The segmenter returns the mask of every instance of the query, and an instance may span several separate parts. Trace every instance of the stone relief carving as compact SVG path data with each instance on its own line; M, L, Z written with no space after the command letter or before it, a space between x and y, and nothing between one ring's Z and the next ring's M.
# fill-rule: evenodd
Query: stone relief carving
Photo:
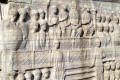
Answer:
M9 9L8 20L4 21L4 26L3 40L5 52L9 54L1 54L3 58L2 59L3 63L5 58L9 58L6 61L6 65L9 64L11 70L7 72L10 80L73 80L72 77L76 80L94 80L92 79L99 80L120 80L120 67L119 60L119 56L117 56L119 52L119 43L120 45L119 36L120 29L119 24L119 20L118 14L114 12L110 12L110 15L105 14L96 9L94 7L94 13L93 10L89 5L85 4L81 7L75 1L71 1L71 4L61 3L53 3L48 0L48 4L44 6L33 7L32 4L23 6L23 7L16 9ZM2 72L6 71L5 68L0 67ZM20 72L22 68L24 72ZM25 66L26 64L29 68ZM33 3L37 5L37 3ZM16 62L17 64L13 63ZM0 65L4 66L3 64ZM28 58L25 57L28 56ZM97 14L96 11L97 10Z

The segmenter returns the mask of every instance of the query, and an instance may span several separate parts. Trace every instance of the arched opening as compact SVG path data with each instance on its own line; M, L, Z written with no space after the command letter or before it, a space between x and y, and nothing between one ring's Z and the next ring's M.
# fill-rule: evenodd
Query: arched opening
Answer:
M0 3L5 4L9 3L8 2L8 0L0 0Z

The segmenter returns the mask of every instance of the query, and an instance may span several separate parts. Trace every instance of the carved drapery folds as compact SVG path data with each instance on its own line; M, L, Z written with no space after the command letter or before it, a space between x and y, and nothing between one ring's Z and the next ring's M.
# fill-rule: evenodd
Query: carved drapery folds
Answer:
M70 5L64 3L58 4L53 4L48 1L50 3L46 5L45 4L45 8L41 7L34 8L33 9L32 4L28 6L28 5L23 8L15 9L10 9L9 11L8 20L4 22L4 35L3 39L4 43L4 48L3 52L9 53L12 54L12 58L7 60L12 64L12 68L15 73L10 73L9 77L10 75L11 80L71 80L71 77L74 77L74 80L82 80L86 79L95 80L119 80L120 78L120 71L119 56L116 58L117 53L119 53L120 40L119 36L120 32L120 26L118 14L114 12L110 12L110 15L106 15L102 13L98 12L100 11L94 8L91 8L87 5L83 5L82 7L78 6L75 1L72 1ZM24 69L25 72L22 72L21 69ZM88 71L86 69L87 67Z

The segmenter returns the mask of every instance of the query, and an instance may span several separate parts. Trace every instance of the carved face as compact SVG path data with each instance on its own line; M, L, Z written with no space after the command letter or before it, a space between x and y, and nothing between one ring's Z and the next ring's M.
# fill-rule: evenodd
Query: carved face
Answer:
M46 30L46 24L45 24L41 26L41 30L44 31Z
M46 79L49 78L49 72L46 72L44 75L45 80Z
M101 45L101 43L99 39L96 39L95 41L95 45L96 47L100 47Z
M57 7L56 7L52 9L52 11L55 15L57 13L58 9Z
M9 19L15 20L17 18L17 14L10 14L9 17Z
M40 12L40 19L44 19L45 14L44 13L43 11L41 14Z
M114 62L110 62L111 66L111 68L113 71L116 67L116 66Z
M103 27L101 25L99 28L98 26L98 31L101 32L103 31Z
M37 21L38 19L38 14L34 14L33 16L32 14L32 19Z
M26 17L26 14L21 14L20 17L23 21Z
M110 27L109 31L112 32L114 31L114 27Z
M54 49L59 49L60 44L59 41L55 41L53 47L54 45Z
M108 70L110 70L111 67L109 62L106 62L105 64L105 68Z
M109 31L109 27L107 26L105 26L104 29L105 32L108 32Z

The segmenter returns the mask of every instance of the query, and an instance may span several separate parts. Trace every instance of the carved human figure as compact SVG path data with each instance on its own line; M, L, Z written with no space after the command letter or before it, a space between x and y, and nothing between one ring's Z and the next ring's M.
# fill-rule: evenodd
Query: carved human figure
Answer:
M23 73L19 73L16 80L24 80L25 78Z
M28 31L28 25L25 21L27 12L26 11L24 8L22 8L18 9L18 10L20 17L18 23L17 21L17 25L21 28L23 35L23 39L22 43L20 47L21 50L22 48L22 50L26 48L27 41L28 35L29 31L28 33L29 29Z
M93 23L91 21L90 26L90 27L87 31L87 32L85 36L89 37L93 37L93 36L95 33L95 28L93 27Z
M83 36L86 37L86 35L90 27L91 17L89 11L90 11L88 6L86 5L84 5L84 8L81 14L82 26L84 34Z
M72 4L70 8L71 8L69 12L70 19L71 25L72 30L71 37L77 37L75 36L79 37L77 36L81 37L80 36L76 34L81 33L82 33L82 30L80 20L80 16L78 11L77 10L77 6L75 2L76 1L72 1ZM79 29L79 30L78 31L78 29Z
M29 41L29 42L28 46L29 45L28 49L34 51L37 49L38 49L39 46L38 43L39 45L38 41L37 36L38 38L38 33L37 32L39 24L37 21L36 23L32 23L31 22L30 27L29 31L30 29L29 34L29 39L28 37Z
M100 14L97 14L97 34L101 42L101 47L105 47L106 45L106 39L107 41L106 36L103 32L104 28L102 23L101 22L102 17L101 16Z
M110 80L110 71L111 65L110 67L110 62L105 62L104 65L104 80Z
M31 9L29 5L27 5L23 8L27 11L26 16L26 22L30 20L31 19L30 15Z
M95 40L95 49L93 55L93 59L90 60L91 64L90 67L94 67L95 65L96 76L96 80L103 80L103 58L105 58L105 56L104 52L102 48L100 48L101 46L100 45L101 43L99 38L97 37Z
M41 80L42 74L42 73L39 69L35 69L33 72L34 80Z
M44 20L45 16L45 12L41 9L38 10L40 16L39 21L38 21L40 25L40 29L39 33L40 43L39 41L40 45L40 49L45 50L46 40L46 33L47 23L45 19Z
M37 22L38 16L38 11L36 10L32 10L31 13L31 19L29 27L29 33L28 37L29 41L27 47L27 49L31 50L35 51L34 50L38 49L39 45L39 35L37 31L39 28L39 23Z
M61 70L59 69L61 66L61 69L63 68L63 62L62 64L63 60L63 55L62 51L59 50L60 46L60 43L56 38L53 43L53 49L52 53L54 65L55 72L54 70L55 80L58 80L64 78L62 77L63 73L63 70ZM56 74L61 74L59 75Z
M9 19L6 23L5 21L4 28L4 41L6 49L13 51L18 50L22 42L23 35L21 30L16 24L18 14L17 10L13 9L10 9L9 13L8 17L9 15Z
M119 80L120 78L120 63L118 62L116 63L115 76L115 80Z
M48 22L49 26L49 34L50 38L54 38L55 36L59 38L61 35L61 31L59 26L58 28L58 7L55 5L51 5L50 9L50 13Z
M111 72L110 76L110 80L115 80L115 71L114 73L116 66L116 65L114 61L115 60L111 61L110 62L111 67L110 72L111 70L110 74Z
M29 71L28 70L25 74L25 79L28 80L32 80L32 73Z
M109 29L110 17L108 16L106 16L106 19L104 25L103 23L104 29L104 33L106 37L106 45L107 47L110 46L111 41L111 37L109 33Z
M115 38L115 46L119 45L119 40L120 40L119 36L120 32L119 21L119 17L118 19L117 15L114 14L116 13L112 13L113 17L112 15L112 22L114 26L114 30Z
M69 15L68 12L66 11L67 10L67 6L65 4L61 4L61 6L60 6L60 11L59 11L59 25L61 29L61 32L62 32L62 37L65 37L65 34L69 34L67 35L68 36L70 37L69 35L71 35L71 32L69 32L69 31L71 31L71 27L70 27ZM67 33L68 31L69 33ZM66 29L66 28L68 28ZM68 30L67 30L68 29Z
M112 22L110 22L109 25L109 33L111 37L111 43L110 43L112 47L114 47L115 37L114 30L114 26Z
M42 80L49 80L50 74L50 72L48 68L44 68L42 71Z

